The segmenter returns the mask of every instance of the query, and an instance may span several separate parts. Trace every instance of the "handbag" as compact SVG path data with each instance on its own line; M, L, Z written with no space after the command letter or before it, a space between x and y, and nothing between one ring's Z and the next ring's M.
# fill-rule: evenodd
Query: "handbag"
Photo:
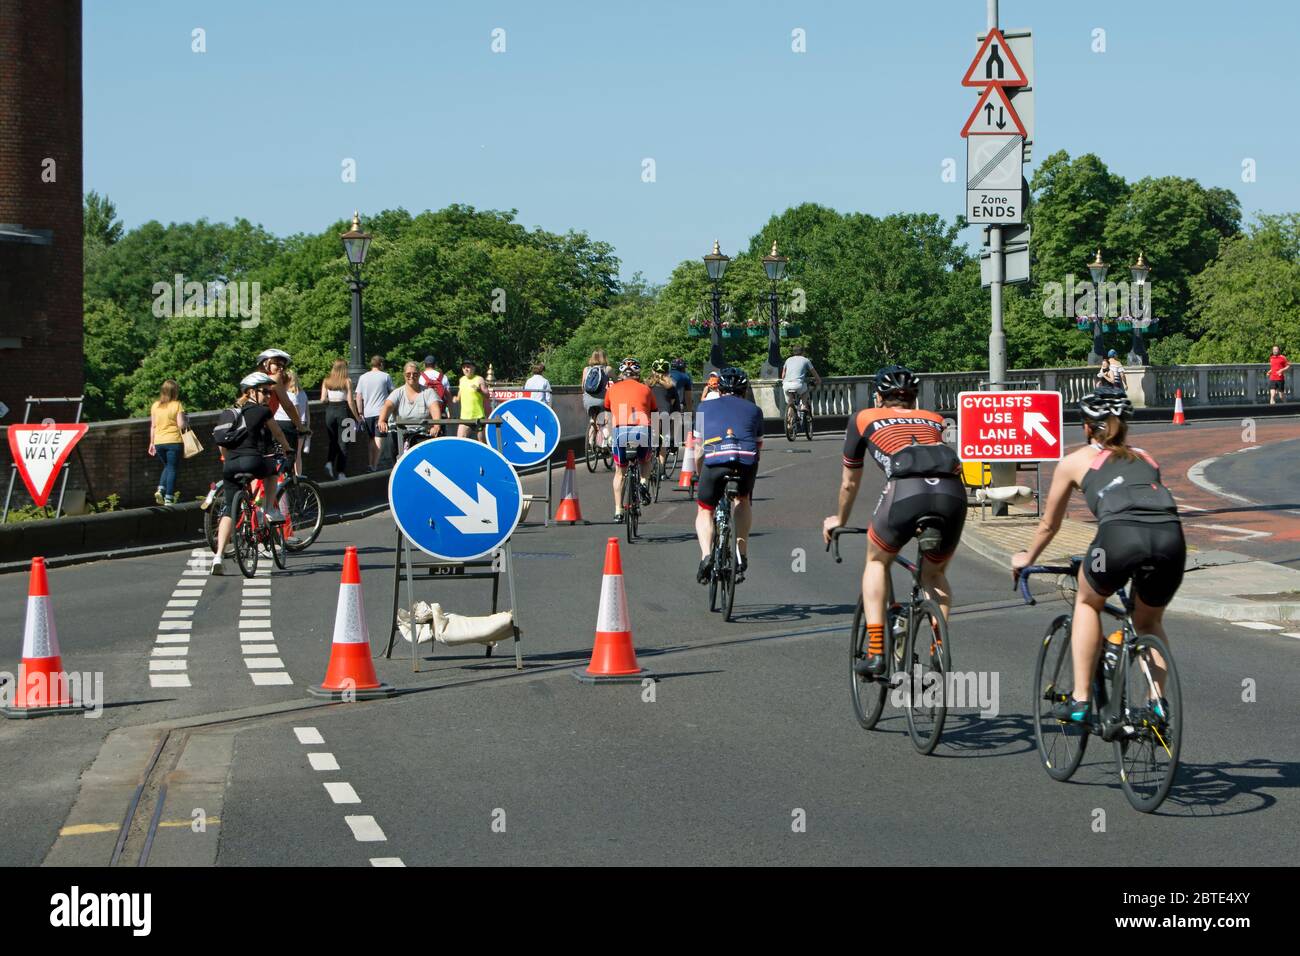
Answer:
M188 459L196 456L203 452L204 447L199 440L195 432L191 429L187 429L182 433L183 453L184 458Z

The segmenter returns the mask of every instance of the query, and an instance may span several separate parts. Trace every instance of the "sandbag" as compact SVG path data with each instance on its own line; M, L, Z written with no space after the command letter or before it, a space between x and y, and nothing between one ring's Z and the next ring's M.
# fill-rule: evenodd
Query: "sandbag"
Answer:
M426 602L420 601L415 604L415 627L418 643L426 643L433 640L434 632L434 615L433 608ZM397 614L398 628L404 639L409 643L411 639L411 614L409 609L405 607L399 607Z
M513 613L508 610L485 616L468 616L443 612L441 606L435 602L432 606L435 637L438 641L451 646L470 643L493 644L513 636Z

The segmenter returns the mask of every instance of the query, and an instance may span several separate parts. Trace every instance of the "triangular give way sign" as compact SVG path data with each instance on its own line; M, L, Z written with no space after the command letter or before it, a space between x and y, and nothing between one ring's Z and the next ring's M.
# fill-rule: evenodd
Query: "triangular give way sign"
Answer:
M45 505L61 468L73 448L88 430L88 423L75 424L16 424L8 427L8 442L11 456L33 501L39 506Z

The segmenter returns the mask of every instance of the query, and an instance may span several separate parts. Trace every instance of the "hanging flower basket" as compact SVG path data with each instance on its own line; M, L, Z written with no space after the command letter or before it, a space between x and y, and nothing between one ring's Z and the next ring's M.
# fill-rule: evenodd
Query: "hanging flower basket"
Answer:
M1092 319L1078 318L1076 321L1077 330L1087 332L1092 330Z
M744 336L744 329L723 325L721 330L722 338L727 339L736 339Z
M1124 332L1131 331L1133 326L1131 319L1121 319L1117 321L1117 331Z
M709 334L710 327L708 323L688 323L688 336L691 338L700 338L705 337Z
M746 330L747 337L758 338L766 336L768 332L767 328L760 326L749 326Z
M797 324L787 323L780 326L780 338L798 337L801 333L801 328Z

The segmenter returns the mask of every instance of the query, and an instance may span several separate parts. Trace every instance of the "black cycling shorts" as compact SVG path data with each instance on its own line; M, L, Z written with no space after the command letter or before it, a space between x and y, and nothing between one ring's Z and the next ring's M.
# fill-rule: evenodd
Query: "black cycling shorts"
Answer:
M223 487L227 516L234 516L234 496L243 489L233 480L234 476L241 473L247 473L263 478L272 474L272 464L270 460L260 455L240 455L239 457L227 458L223 465Z
M1186 555L1186 547L1181 525L1178 521L1155 523L1112 520L1100 525L1093 541L1089 546L1083 567L1088 584L1100 595L1110 596L1131 579L1135 595L1150 607L1165 607L1171 600L1182 582Z
M701 509L712 512L723 496L727 477L733 474L739 476L738 493L741 498L750 498L756 481L758 466L757 462L750 464L726 464L704 465L700 470L697 488L697 502Z
M957 548L965 522L967 499L965 488L957 477L917 478L898 479L887 482L876 507L868 532L870 540L882 550L896 555L914 536L918 519L926 515L935 515L943 518L941 542L938 551L925 553L925 559L937 562L947 561Z

